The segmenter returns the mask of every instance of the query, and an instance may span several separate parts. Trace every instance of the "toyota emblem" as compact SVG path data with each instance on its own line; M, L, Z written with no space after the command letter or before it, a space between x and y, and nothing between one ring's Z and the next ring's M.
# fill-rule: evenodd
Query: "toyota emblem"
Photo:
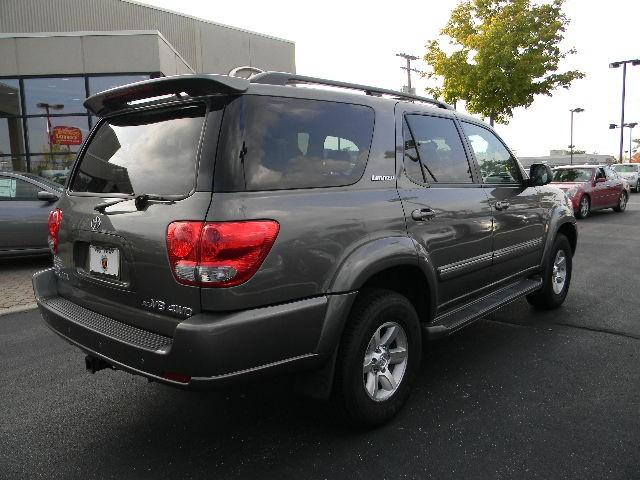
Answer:
M96 217L92 219L90 224L91 228L93 231L97 231L100 228L101 224L101 220L99 216L96 216Z

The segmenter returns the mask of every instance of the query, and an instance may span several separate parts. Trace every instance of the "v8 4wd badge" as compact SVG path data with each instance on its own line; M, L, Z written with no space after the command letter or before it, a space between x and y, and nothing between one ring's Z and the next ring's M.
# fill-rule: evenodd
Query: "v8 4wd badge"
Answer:
M142 307L147 309L156 311L161 312L165 311L174 315L187 318L193 314L193 309L189 307L182 306L174 304L168 304L163 300L156 299L150 298L142 301Z

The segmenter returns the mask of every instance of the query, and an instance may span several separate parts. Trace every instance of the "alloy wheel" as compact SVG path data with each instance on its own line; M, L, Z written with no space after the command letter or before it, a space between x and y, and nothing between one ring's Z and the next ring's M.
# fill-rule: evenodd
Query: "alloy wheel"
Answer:
M580 213L583 218L587 216L589 212L589 201L587 197L585 196L584 195L580 202Z
M556 295L560 294L562 292L565 285L567 274L567 266L566 255L564 250L558 250L554 260L552 275L552 280L553 290Z
M408 361L408 345L407 336L402 326L395 322L386 322L377 329L369 341L364 357L363 366L363 385L369 397L375 401L384 401L393 395L397 390L402 380L406 370Z
M619 209L620 211L624 211L626 208L627 200L627 196L625 192L623 192L620 197L619 202Z

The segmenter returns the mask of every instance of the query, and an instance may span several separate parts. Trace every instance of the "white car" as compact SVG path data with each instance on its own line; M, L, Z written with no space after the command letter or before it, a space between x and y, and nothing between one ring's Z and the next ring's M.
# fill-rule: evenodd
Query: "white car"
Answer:
M624 163L620 164L615 164L611 166L618 174L621 177L626 180L629 184L630 188L636 192L640 192L640 164L636 163Z

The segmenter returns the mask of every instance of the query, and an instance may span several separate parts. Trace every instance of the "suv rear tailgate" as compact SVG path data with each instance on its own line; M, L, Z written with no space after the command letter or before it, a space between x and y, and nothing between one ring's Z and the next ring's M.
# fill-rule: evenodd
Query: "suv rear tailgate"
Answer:
M204 220L211 201L211 191L195 192L197 172L202 168L213 168L212 162L202 166L198 159L207 109L201 103L164 108L148 109L107 118L95 129L74 168L68 190L57 206L64 212L59 233L58 251L53 260L58 274L58 293L75 303L103 315L146 330L171 336L178 322L200 311L200 288L179 284L174 278L167 255L167 226L175 220ZM145 199L140 195L158 196L165 198Z

